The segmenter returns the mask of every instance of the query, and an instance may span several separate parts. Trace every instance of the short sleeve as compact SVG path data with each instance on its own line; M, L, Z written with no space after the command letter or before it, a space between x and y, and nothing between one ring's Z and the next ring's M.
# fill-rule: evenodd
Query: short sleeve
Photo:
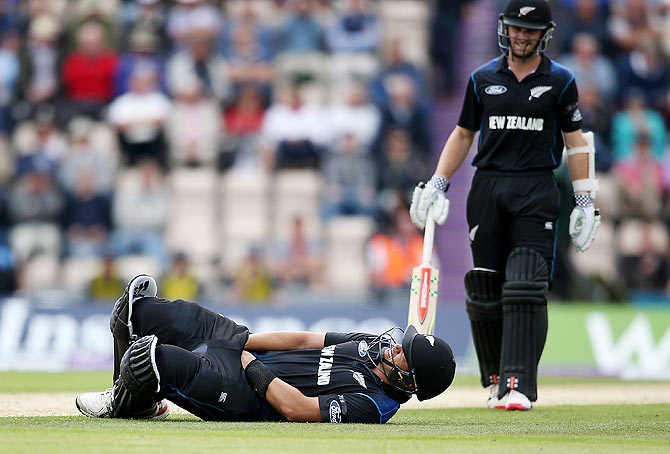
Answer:
M560 95L558 101L558 110L557 114L560 130L566 132L572 132L582 128L582 116L578 106L578 92L575 80L572 78L568 83Z
M377 403L375 399L367 394L359 393L347 393L343 394L336 394L322 395L318 396L322 422L343 423L386 423L397 411L400 405L389 398L385 398L381 403Z
M476 83L473 76L471 76L468 83L458 123L458 125L472 131L478 131L481 125L482 107L477 90Z
M376 337L378 337L368 333L353 333L331 332L327 332L325 336L324 342L325 346L334 345L343 343L351 341L358 341L363 340L370 341Z

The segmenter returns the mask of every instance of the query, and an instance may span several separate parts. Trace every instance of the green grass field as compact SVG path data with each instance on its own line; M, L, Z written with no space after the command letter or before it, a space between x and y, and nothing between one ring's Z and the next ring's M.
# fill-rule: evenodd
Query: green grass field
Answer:
M225 452L346 453L370 453L377 452L422 454L435 452L446 453L512 452L520 453L670 453L670 405L595 405L578 406L539 407L528 413L510 412L495 412L482 408L439 409L433 410L402 410L386 425L349 425L274 423L222 423L204 422L188 415L171 415L167 421L94 420L82 417L0 417L0 453L96 453L171 452L184 453ZM0 373L0 393L37 392L77 392L108 387L110 373L90 373L45 374L35 373ZM611 380L561 379L545 379L539 385L556 384L576 386L587 384L611 383ZM459 377L454 386L472 386L477 382L474 377Z

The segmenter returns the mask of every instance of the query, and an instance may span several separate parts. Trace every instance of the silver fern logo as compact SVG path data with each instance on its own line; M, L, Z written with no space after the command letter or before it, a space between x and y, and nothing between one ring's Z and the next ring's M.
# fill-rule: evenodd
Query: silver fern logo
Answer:
M525 16L536 9L535 7L531 7L527 6L525 7L521 7L519 11L519 16Z
M539 86L532 88L530 91L530 95L528 99L529 101L533 98L538 98L543 94L549 91L554 87L551 86Z

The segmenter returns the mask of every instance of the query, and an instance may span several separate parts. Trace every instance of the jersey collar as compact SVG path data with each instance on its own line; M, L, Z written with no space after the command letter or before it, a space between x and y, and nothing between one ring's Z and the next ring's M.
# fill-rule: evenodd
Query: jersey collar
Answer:
M538 74L551 75L551 62L549 58L542 54L540 63L537 69L533 74ZM508 69L507 56L501 55L498 60L496 71L500 73Z

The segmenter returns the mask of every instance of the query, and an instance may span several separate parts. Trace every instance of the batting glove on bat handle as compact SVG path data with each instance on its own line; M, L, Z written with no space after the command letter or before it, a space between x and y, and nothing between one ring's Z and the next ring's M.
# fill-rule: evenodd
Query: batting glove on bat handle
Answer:
M590 246L594 240L599 226L601 222L601 218L599 210L595 208L589 196L585 194L575 194L575 206L570 216L569 233L573 244L577 252L585 252Z
M412 201L410 207L410 216L413 223L420 229L424 229L425 227L429 206L434 206L432 211L434 221L439 225L443 225L448 216L449 208L449 200L444 196L444 191L435 187L432 182L426 183L420 182L415 188L412 197Z

